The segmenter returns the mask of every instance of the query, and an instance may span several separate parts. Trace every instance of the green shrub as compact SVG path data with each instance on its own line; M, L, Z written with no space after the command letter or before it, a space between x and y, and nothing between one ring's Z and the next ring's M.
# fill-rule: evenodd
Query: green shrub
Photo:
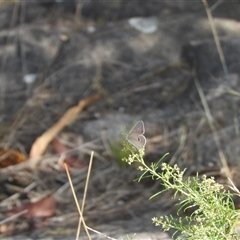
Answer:
M145 150L141 149L137 152L132 149L128 157L122 160L130 164L136 162L141 165L138 168L142 173L138 180L139 181L143 178L150 177L154 180L159 181L164 186L164 190L153 195L150 199L163 192L169 190L174 190L173 198L178 199L177 208L178 206L178 218L174 218L172 215L152 218L153 223L157 226L159 226L165 231L174 230L174 234L179 233L177 239L187 239L202 240L215 239L219 240L226 239L240 239L240 234L237 233L236 228L239 223L239 211L235 209L234 203L232 199L233 195L230 191L224 189L223 185L216 183L213 177L209 178L205 176L197 176L184 178L184 172L179 169L177 165L171 166L165 163L161 163L166 154L156 163L152 163L148 167L143 159ZM186 216L185 212L188 208L192 212L190 216ZM181 213L185 213L185 217L180 217Z

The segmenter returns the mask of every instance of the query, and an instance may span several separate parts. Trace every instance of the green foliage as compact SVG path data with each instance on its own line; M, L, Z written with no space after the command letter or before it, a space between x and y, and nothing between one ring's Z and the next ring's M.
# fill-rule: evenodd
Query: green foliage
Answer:
M126 158L128 153L126 151L122 151L122 146L119 145L121 144L112 141L110 144L110 147L111 153L114 158L114 159L119 166L124 168L125 167L127 166L127 163L121 160L124 158Z
M180 236L176 239L186 239L203 240L214 239L219 240L228 239L240 239L240 234L236 233L236 228L239 224L240 214L238 210L235 210L234 203L232 199L232 194L228 191L224 189L223 185L216 183L214 178L208 178L205 176L199 177L199 176L184 178L184 172L179 169L177 165L171 166L165 163L162 163L160 168L160 163L166 154L156 163L152 163L148 167L143 159L144 155L144 150L142 149L137 152L132 150L128 158L122 159L129 164L136 162L141 165L137 168L144 173L138 178L139 182L143 177L149 176L154 180L160 181L166 191L171 189L175 191L173 197L179 199L178 205L178 216L187 210L191 210L191 215L189 216L174 218L172 215L152 218L153 223L157 226L160 226L165 232L174 229ZM152 198L164 191L153 194Z

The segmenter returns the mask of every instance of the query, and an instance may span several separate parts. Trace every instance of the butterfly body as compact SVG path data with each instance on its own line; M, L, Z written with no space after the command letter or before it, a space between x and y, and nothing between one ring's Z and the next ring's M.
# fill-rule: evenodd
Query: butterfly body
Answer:
M133 127L130 131L126 138L126 140L139 150L140 149L144 149L144 148L146 144L146 139L144 135L143 134L145 133L145 129L143 121L138 121Z

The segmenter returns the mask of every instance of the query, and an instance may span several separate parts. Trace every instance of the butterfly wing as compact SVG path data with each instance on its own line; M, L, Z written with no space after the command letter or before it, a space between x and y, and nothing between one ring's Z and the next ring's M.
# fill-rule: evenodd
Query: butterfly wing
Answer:
M146 139L144 135L139 135L138 138L138 142L140 142L142 146L141 148L145 148L146 143Z
M144 125L143 121L140 121L136 123L130 131L126 139L130 143L135 147L138 149L141 149L145 147L146 143L146 139L143 135L145 131Z
M139 135L136 133L132 133L127 136L127 141L132 144L132 145L138 149L140 149L144 148L146 143L146 139L143 135Z
M133 132L138 133L140 135L145 133L145 129L143 121L138 121L133 127L130 131L129 134L131 134Z

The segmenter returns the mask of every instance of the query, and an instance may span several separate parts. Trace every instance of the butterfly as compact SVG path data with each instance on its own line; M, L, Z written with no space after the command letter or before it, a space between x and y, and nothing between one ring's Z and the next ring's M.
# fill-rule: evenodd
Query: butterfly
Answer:
M144 135L143 134L145 133L145 129L143 121L138 121L133 127L130 131L126 138L126 140L139 150L140 149L144 149L146 144L146 139Z

